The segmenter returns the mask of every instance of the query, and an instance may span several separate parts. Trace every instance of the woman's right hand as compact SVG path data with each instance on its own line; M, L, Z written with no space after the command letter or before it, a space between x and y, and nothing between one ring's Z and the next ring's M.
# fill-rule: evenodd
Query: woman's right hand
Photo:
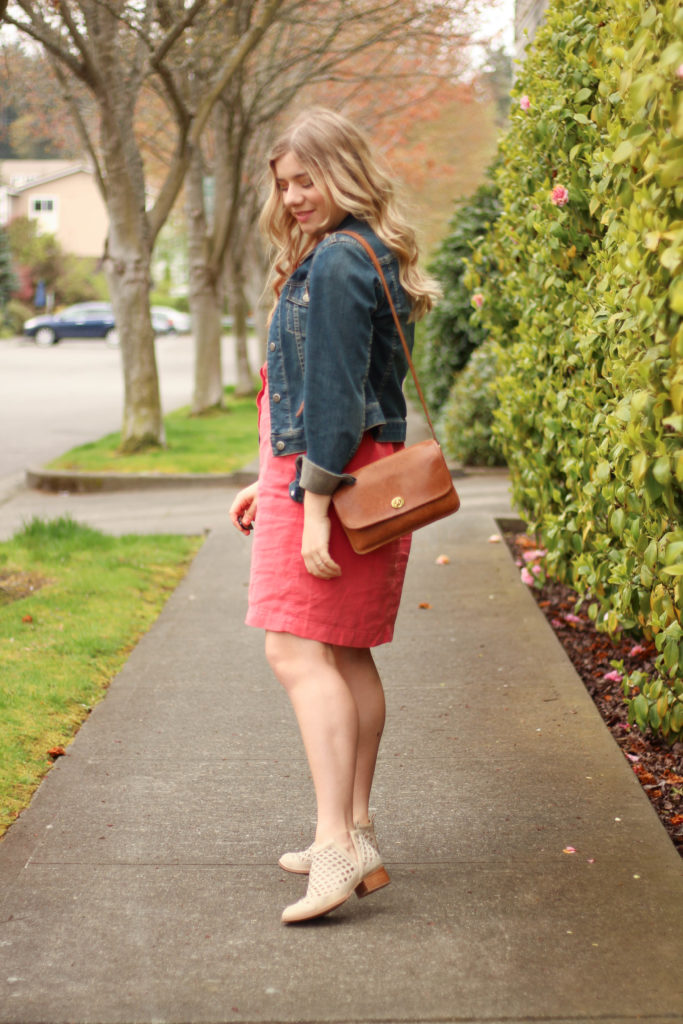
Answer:
M232 522L236 529L248 536L251 531L251 525L256 518L258 499L258 481L246 487L239 491L230 507L229 514Z
M307 490L304 496L304 520L301 552L307 571L312 575L321 579L331 579L341 575L342 570L330 555L329 548L331 526L328 514L330 496L313 493Z

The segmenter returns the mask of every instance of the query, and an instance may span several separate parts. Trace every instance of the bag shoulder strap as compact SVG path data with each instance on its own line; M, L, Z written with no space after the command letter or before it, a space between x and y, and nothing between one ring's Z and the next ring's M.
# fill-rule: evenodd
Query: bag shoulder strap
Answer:
M435 441L438 441L429 411L424 397L407 343L390 293L386 279L376 254L366 239L358 233L351 231L342 231L341 233L349 235L361 244L368 254L381 280L390 308L406 357L431 433Z

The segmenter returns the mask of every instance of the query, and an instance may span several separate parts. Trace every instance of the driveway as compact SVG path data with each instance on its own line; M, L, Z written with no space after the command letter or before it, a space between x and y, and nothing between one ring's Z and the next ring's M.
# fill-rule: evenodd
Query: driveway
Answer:
M0 343L0 496L20 484L27 465L42 465L75 445L88 442L120 428L123 408L123 385L120 352L96 340L65 341L49 348L40 348L28 340L18 338ZM164 336L157 340L156 347L163 408L166 412L190 403L193 385L193 344L190 336ZM224 380L229 384L234 378L234 362L231 339L226 337L223 344ZM254 338L253 367L258 365L258 342Z

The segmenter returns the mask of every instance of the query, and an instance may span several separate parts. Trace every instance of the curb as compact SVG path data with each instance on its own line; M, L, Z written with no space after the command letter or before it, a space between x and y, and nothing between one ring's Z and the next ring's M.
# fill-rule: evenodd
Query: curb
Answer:
M102 493L131 490L158 490L191 487L210 487L245 486L255 481L258 475L257 470L249 466L241 470L226 474L180 474L138 473L134 474L81 472L28 468L25 473L26 485L31 488L49 492Z

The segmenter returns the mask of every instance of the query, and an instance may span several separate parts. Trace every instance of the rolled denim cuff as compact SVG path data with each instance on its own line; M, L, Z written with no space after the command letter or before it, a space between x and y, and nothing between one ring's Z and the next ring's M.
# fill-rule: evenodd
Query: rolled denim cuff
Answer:
M355 478L349 473L336 474L321 467L310 461L304 454L297 459L297 465L300 469L300 485L302 489L319 494L331 495L343 483L351 484L355 482Z

